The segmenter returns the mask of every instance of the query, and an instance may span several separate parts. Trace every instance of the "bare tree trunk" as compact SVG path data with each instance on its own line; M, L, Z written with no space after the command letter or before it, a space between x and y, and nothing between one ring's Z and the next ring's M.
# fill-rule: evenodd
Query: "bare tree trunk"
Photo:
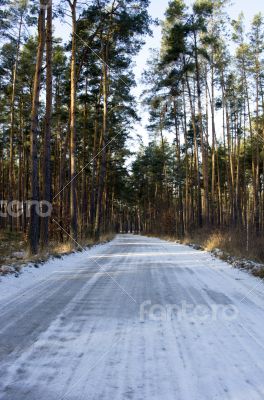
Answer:
M201 94L202 96L201 86L200 67L198 57L197 37L195 31L194 35L195 49L195 54L196 76L197 93L198 101L198 114L200 134L201 142L202 162L203 174L204 188L205 210L205 214L206 224L209 225L209 194L208 173L208 164L207 149L205 145L205 142L203 134L203 122L202 107L202 103Z
M68 2L71 8L72 22L72 38L71 61L71 94L70 117L70 179L71 183L70 188L71 188L70 205L71 227L71 234L74 240L77 240L78 236L77 219L77 209L76 186L76 10L77 0L72 1L68 0Z
M106 157L107 151L106 153L106 148L108 137L107 117L108 109L108 68L107 64L108 58L108 44L104 44L103 49L103 61L104 59L103 68L103 118L102 141L102 159L98 185L98 191L97 208L95 222L94 234L96 239L98 239L100 235L100 228L102 216L102 201L103 197L104 187L106 172L106 161L107 163Z
M182 187L181 178L182 180L181 171L181 151L180 140L180 136L177 118L177 104L175 99L174 101L174 117L175 121L176 149L176 157L178 165L177 172L177 178L179 193L179 229L180 227L179 232L180 237L183 237L185 232L184 229L184 215L183 198Z
M46 202L51 202L51 168L50 164L51 160L51 150L50 146L51 136L51 129L52 107L52 0L50 0L47 12L46 44L46 109L45 122L44 145L43 175L43 200ZM48 216L41 219L41 244L43 248L47 246L49 241L49 218ZM46 212L46 208L44 205L44 212Z
M193 106L191 90L189 80L187 76L186 75L186 80L190 105L191 113L192 125L194 133L194 155L196 171L197 183L197 210L198 216L197 220L199 228L200 227L202 227L203 223L202 212L201 191L200 173L199 170L199 156L198 152L197 133L194 108Z
M211 199L212 203L211 212L211 221L212 225L214 224L215 220L215 216L216 194L216 183L215 185L216 179L216 137L215 116L215 97L214 76L214 68L212 65L211 70L211 96L210 93L209 87L207 84L207 88L209 97L211 113L212 133L212 170L211 181L212 179L211 186Z
M188 148L187 127L186 103L185 94L185 85L184 82L182 87L183 93L183 126L184 132L185 152L185 231L187 235L189 232L190 221L189 204L190 204L189 199L189 161Z
M256 235L259 236L260 232L260 197L259 193L260 189L260 168L259 145L259 135L260 137L259 127L260 123L259 118L259 91L260 69L260 62L259 58L260 54L259 48L256 54L256 56L255 64L256 74L255 78L256 82L256 131L257 135L256 142L256 152L255 150L256 157L255 164L256 162L255 171L256 180L255 187L256 187L255 192L255 212L254 219Z
M16 48L16 56L13 71L12 91L11 102L10 126L9 150L9 202L12 202L13 198L14 184L15 184L14 179L14 138L15 116L15 97L16 93L17 71L19 54L21 41L21 33L23 21L23 11L21 11L20 19L19 24L19 30ZM9 217L9 228L11 232L13 229L13 219L11 215Z
M38 126L38 118L39 102L41 81L42 65L45 42L45 19L46 11L45 6L46 4L44 0L40 0L40 6L38 26L39 37L38 38L38 47L34 83L31 119L30 142L31 177L31 199L34 203L39 200L39 188L38 165L38 150L37 146ZM30 208L29 244L31 254L35 254L38 252L39 234L39 217L35 203Z

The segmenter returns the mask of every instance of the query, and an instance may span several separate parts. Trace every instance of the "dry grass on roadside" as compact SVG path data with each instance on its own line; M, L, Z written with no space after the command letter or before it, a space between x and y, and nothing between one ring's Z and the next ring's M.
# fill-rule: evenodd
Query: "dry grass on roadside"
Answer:
M39 253L34 256L29 255L27 249L27 244L25 239L25 235L19 233L4 231L0 232L0 275L2 275L13 271L19 272L23 266L29 263L33 263L37 266L38 264L46 261L51 257L55 257L60 258L65 255L69 254L79 249L81 251L83 249L91 247L96 244L108 242L114 238L116 234L110 233L101 235L100 240L96 241L90 238L77 240L80 245L79 248L71 241L63 243L53 242L51 241L48 247L44 250L40 249ZM12 266L11 270L8 266Z
M247 236L246 232L239 230L213 231L202 229L187 237L184 240L185 243L196 243L202 246L205 250L210 251L217 248L230 255L241 258L247 258L253 260L257 262L264 262L264 237L257 237L253 234L249 234L248 243L247 247Z
M6 260L7 260L11 257L13 253L20 252L25 252L26 247L24 239L24 235L21 233L6 231L5 232L4 230L0 232L0 265L6 264Z
M211 251L218 249L224 254L220 257L224 260L229 261L230 256L239 259L250 260L264 265L264 237L258 237L254 234L250 233L248 239L248 245L247 242L247 234L245 231L237 230L215 231L204 229L197 230L180 240L181 243L186 244L195 244L207 251ZM255 272L251 272L256 276L264 279L264 269L259 269ZM169 236L161 236L166 240L177 240L177 237Z
M45 258L49 256L61 256L69 254L77 250L83 251L81 250L84 249L91 247L96 244L103 243L107 242L113 239L115 235L111 233L108 234L105 234L101 235L99 240L97 241L91 238L82 238L78 239L78 242L79 246L76 244L71 240L68 241L63 243L51 242L48 248L43 251L39 251L41 252L35 257L44 258Z

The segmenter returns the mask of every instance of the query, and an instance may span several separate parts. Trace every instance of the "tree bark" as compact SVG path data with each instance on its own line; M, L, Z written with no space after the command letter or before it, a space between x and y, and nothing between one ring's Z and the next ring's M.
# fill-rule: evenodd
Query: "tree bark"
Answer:
M38 165L38 148L37 144L38 132L38 119L39 101L41 86L41 78L43 57L45 42L45 22L46 8L45 10L46 3L44 0L40 0L40 5L38 25L38 44L37 57L35 71L33 94L31 119L30 140L31 179L31 199L34 203L39 201L39 188ZM32 204L30 208L29 242L30 252L32 254L37 254L38 250L39 236L39 217L36 204Z
M46 42L46 107L44 141L43 180L43 200L46 202L51 202L51 149L50 145L51 137L51 130L52 108L52 0L50 0L47 12ZM49 241L49 216L41 218L41 244L44 249L47 246ZM46 207L44 207L43 211L46 212Z
M9 150L9 202L12 202L13 198L13 194L15 182L14 175L14 138L15 116L15 103L16 89L17 75L18 61L20 49L21 39L21 33L23 21L23 11L21 11L18 36L16 48L16 56L13 71L12 91L11 100L10 126ZM13 218L10 214L9 219L9 228L11 232L13 229Z
M72 1L68 0L71 9L72 21L72 37L71 60L71 87L70 91L71 93L70 116L70 179L71 183L70 187L71 191L70 198L70 208L71 230L71 234L75 242L78 238L77 215L77 208L76 185L76 10L77 0Z

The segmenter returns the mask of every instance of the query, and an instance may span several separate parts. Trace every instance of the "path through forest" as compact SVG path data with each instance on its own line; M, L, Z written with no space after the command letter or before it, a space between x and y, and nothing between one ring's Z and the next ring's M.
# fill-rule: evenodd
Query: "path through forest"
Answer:
M49 277L35 283L23 293L19 292L14 298L2 301L0 315L0 399L5 400L63 400L123 400L127 399L140 400L207 400L217 399L262 400L264 396L264 313L263 282L229 266L221 261L214 259L208 253L196 251L186 246L146 237L129 235L119 235L110 243L100 247L95 256L89 251L71 258L71 264L61 260L57 268Z

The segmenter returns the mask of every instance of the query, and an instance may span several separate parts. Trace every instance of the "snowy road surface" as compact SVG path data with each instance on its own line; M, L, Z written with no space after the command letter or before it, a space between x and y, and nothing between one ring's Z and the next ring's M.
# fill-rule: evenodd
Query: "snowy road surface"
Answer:
M155 239L130 235L119 235L110 244L54 262L49 274L37 280L33 279L28 287L5 293L0 304L0 399L7 400L174 400L264 400L264 311L263 282L214 259L207 253L196 251L188 247ZM24 275L20 278L11 278L17 283ZM6 285L3 278L0 287ZM46 269L44 265L38 272Z

